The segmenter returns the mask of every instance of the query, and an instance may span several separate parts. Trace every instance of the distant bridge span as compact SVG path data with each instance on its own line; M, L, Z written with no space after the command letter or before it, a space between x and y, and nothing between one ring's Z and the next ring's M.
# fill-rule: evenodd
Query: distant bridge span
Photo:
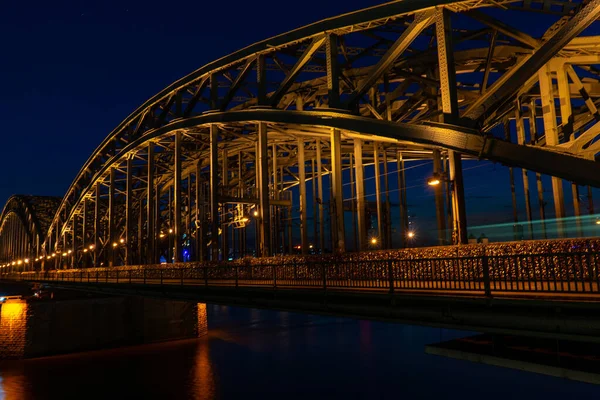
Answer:
M397 1L338 16L257 43L209 64L180 79L143 104L108 135L83 166L57 207L44 210L45 226L21 217L21 225L9 222L17 213L2 214L0 238L0 265L10 269L44 270L178 262L234 259L249 255L269 256L295 253L363 251L373 247L388 249L407 246L409 230L405 168L417 160L433 160L433 174L439 183L434 189L439 244L466 244L467 224L462 174L462 159L487 159L522 169L527 218L533 220L527 169L552 176L555 216L566 217L563 180L572 184L575 217L580 215L579 192L581 185L600 187L599 136L600 77L593 65L600 63L600 36L594 36L600 15L600 0L577 2L558 1L426 0L417 2ZM511 13L542 13L551 21L542 37L531 37L526 26L512 26L514 20L488 10L499 7L511 9ZM365 185L365 166L375 179L375 188ZM544 204L542 180L536 177L539 204ZM371 217L367 197L375 198L376 211ZM462 14L484 28L476 28L455 15ZM392 219L392 206L397 207L399 216Z

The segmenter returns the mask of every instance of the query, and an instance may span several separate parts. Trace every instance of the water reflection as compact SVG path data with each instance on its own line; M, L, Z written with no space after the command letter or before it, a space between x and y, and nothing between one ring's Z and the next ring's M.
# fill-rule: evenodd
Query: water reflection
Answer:
M25 352L27 333L27 323L28 305L25 301L15 300L8 300L0 306L0 358L19 358L24 356Z
M0 399L31 400L82 398L86 400L120 398L143 399L229 399L248 398L275 399L388 398L450 398L495 400L545 398L595 398L600 389L595 386L539 375L433 356L424 353L425 344L438 342L441 336L447 340L469 334L462 332L347 319L214 306L208 305L207 310L209 333L196 339L85 353L74 355L0 363Z

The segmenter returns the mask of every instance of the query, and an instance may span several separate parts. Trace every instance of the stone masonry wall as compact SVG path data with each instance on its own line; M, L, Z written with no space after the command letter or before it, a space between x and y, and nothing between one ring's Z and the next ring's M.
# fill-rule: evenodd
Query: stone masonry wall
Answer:
M58 301L9 301L0 306L0 358L25 358L153 342L196 337L199 332L206 332L206 327L199 327L200 314L204 314L204 326L206 321L205 306L192 303L160 300L140 297L112 297L104 298Z

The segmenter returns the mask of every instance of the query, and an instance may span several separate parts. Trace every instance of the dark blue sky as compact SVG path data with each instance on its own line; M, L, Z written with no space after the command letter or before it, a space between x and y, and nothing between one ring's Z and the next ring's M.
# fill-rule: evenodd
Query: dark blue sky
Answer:
M175 80L213 60L259 40L332 16L381 3L374 0L306 0L294 8L294 3L277 0L215 2L183 1L174 2L132 1L6 2L0 14L0 33L3 39L3 62L0 66L3 82L0 99L3 127L4 150L0 159L0 170L5 172L0 187L0 203L13 194L34 194L62 196L87 158L113 128L144 101ZM506 168L488 163L467 162L465 176L468 213L479 223L509 221L512 213ZM430 173L430 165L414 169L408 174L409 204L414 204L419 218L433 219L433 195L423 182ZM547 184L548 211L552 211L550 188ZM522 192L518 169L517 189ZM523 212L523 200L520 194L519 203Z
M62 196L81 166L96 147L116 125L148 98L175 80L213 60L254 42L330 16L380 3L372 0L351 0L305 1L296 9L292 3L272 0L215 2L183 1L172 3L161 1L109 1L5 2L0 13L0 33L2 37L3 59L0 69L3 82L0 94L0 107L3 123L2 133L4 150L0 162L0 170L5 172L0 187L0 203L13 193Z

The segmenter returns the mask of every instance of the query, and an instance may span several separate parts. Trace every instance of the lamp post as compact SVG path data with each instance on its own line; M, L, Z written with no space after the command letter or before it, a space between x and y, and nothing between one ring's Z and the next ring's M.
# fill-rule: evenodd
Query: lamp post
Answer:
M450 179L446 173L441 173L437 172L427 179L427 184L430 186L435 187L439 186L443 181L449 183L449 193L454 193L454 187L455 183L454 180ZM453 197L452 206L453 223L452 232L452 244L460 244L458 228L457 223L457 215L456 202Z

